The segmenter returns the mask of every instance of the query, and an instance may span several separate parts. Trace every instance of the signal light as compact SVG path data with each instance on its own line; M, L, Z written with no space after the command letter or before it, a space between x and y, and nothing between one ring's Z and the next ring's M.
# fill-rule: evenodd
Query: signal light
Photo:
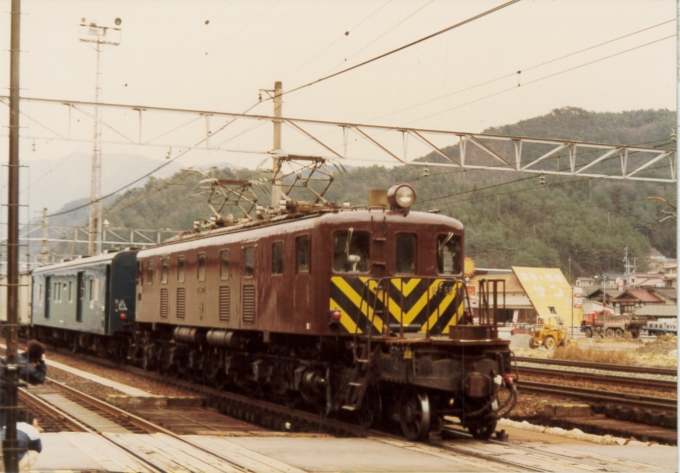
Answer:
M122 320L126 320L127 317L125 313L121 313L120 315L120 319Z
M505 382L506 386L512 386L514 379L511 374L505 374L503 378L504 382Z
M331 319L334 321L338 321L341 319L342 315L341 311L337 309L331 311Z

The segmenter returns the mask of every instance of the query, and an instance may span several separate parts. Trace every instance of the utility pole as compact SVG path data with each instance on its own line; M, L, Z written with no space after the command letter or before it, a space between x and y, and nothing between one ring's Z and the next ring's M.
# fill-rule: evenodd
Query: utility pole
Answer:
M274 114L275 119L273 125L273 167L275 173L272 178L272 194L271 203L272 207L276 208L279 206L281 198L281 182L278 171L280 163L280 159L278 156L281 152L281 130L282 104L283 102L281 97L282 93L282 81L275 81L274 91L267 91L268 93L273 92Z
M20 0L12 0L11 7L10 83L10 92L8 190L7 297L7 323L3 326L6 343L6 363L4 369L6 396L5 405L0 407L5 408L6 434L2 447L5 472L18 472L18 444L16 427L18 400L18 358L17 354L18 344L17 332L18 320L19 222L19 131L20 26L21 6Z
M48 261L48 237L47 214L47 208L43 208L42 215L42 230L41 253L41 265L46 265Z
M102 218L103 209L102 200L102 176L101 172L102 166L102 153L100 119L99 107L95 105L91 185L89 233L89 239L88 252L90 256L101 252ZM119 17L114 21L116 27L99 26L93 22L86 24L85 17L81 21L81 42L95 44L96 61L95 104L100 103L101 82L100 57L104 45L116 46L120 44L120 35L121 29L117 27L122 23Z

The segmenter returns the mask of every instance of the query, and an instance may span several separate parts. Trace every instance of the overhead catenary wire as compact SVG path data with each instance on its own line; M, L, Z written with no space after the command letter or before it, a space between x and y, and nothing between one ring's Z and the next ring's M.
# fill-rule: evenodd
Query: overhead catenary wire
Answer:
M106 199L143 180L175 161L189 152L193 148L190 148L165 162L151 171L145 174L123 186L99 198L96 202ZM89 206L90 203L75 207L74 207L74 208L48 215L48 217L53 217L70 213ZM236 121L240 117L235 117L214 132L210 134L210 138L214 137L214 135L220 132ZM263 102L258 101L241 114L245 114ZM199 145L208 139L208 137L206 137L197 142L194 146L195 147Z
M323 77L316 80L282 93L281 95L288 94L319 83L371 63L413 46L449 31L479 19L519 2L521 0L510 0L510 1L479 14L457 23L439 31L402 46L360 63Z
M591 61L551 74L533 80L525 83L520 86L514 86L482 97L447 109L442 111L419 118L406 123L407 124L415 123L425 119L440 115L451 111L504 93L531 85L550 78L603 61L620 55L652 45L671 38L676 38L675 34L666 36L650 42L631 48Z
M471 90L505 79L516 76L520 73L525 72L542 67L547 65L600 47L650 30L675 21L677 20L675 18L629 33L570 53L527 67L518 70L518 71L502 75L497 77L438 97L374 118L368 121L377 120L383 118L434 102Z
M385 36L421 11L428 6L434 2L434 0L430 0L418 8L411 13L403 19L391 27L386 31L378 36L370 42L354 53L350 56L344 59L343 63L348 60L354 57L366 49Z
M317 58L326 52L347 36L347 34L352 32L359 28L363 24L386 6L394 0L387 0L380 6L358 23L352 27L348 29L346 33L342 35L332 43L301 65L296 68L296 70L287 75L283 80L284 83L293 75L298 73L306 67Z

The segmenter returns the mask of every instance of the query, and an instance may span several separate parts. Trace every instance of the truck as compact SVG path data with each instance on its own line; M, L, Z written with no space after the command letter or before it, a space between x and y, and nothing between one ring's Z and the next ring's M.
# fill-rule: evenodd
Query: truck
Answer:
M677 335L677 318L673 318L671 319L649 319L644 329L650 336L654 335L658 336L670 333Z
M624 332L630 333L633 338L638 338L641 332L645 327L647 323L646 317L636 316L629 314L618 315L613 315L604 311L597 311L586 314L581 323L579 330L584 333L586 337L591 338L595 334L604 337L610 338L623 336Z

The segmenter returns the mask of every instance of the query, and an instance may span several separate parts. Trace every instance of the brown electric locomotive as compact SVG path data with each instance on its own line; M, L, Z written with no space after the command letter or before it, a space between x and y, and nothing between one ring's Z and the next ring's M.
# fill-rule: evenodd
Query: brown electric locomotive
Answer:
M438 214L408 211L416 196L410 185L398 185L389 190L387 205L359 209L326 205L305 207L291 202L275 216L195 233L137 252L136 329L130 355L144 367L202 380L220 388L228 385L248 393L288 403L305 403L327 414L352 413L364 426L374 425L378 420L399 422L406 438L418 439L437 429L443 416L456 416L477 438L492 435L499 415L511 410L516 395L512 384L509 342L498 338L495 309L502 303L503 288L492 280L482 283L478 317L466 311L464 273L464 229L460 221Z

